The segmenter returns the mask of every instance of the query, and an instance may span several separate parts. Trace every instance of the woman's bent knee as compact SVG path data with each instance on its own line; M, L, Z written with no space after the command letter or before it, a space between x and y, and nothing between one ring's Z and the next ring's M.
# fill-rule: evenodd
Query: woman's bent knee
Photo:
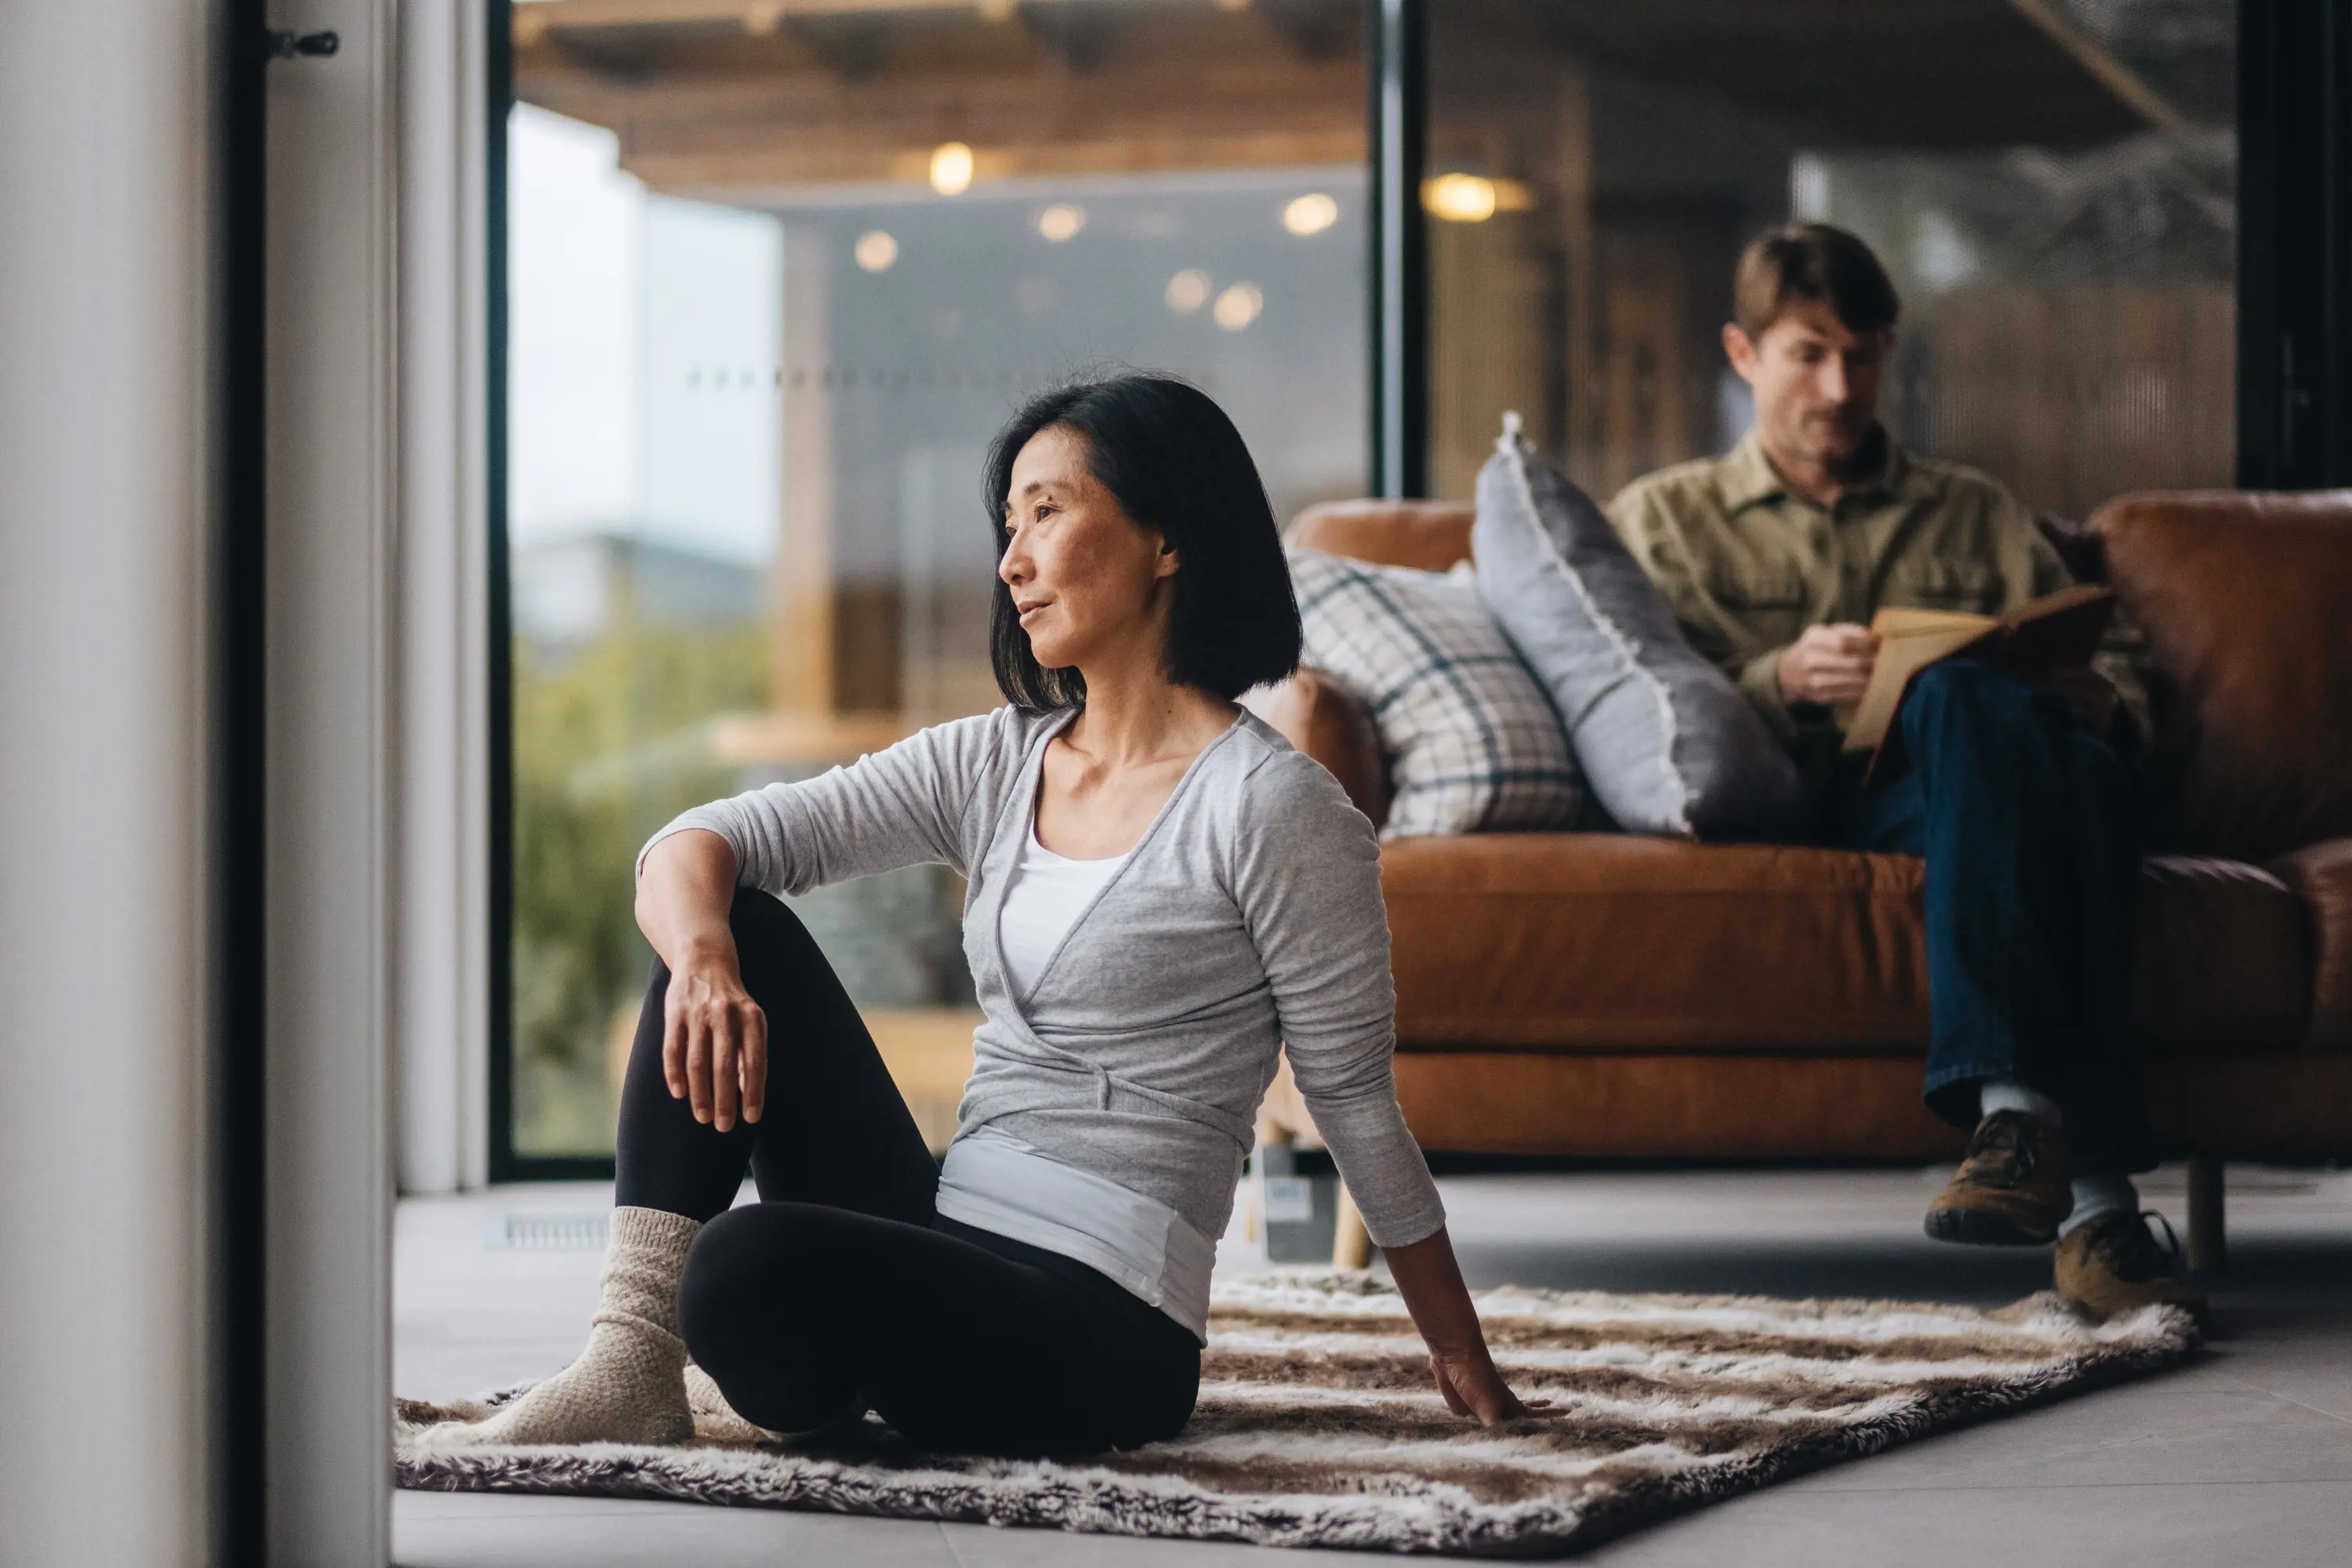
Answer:
M814 941L796 914L780 899L756 889L738 889L730 910L730 927L740 947L754 943L761 949L798 956L818 952Z
M704 1352L724 1360L728 1346L749 1339L788 1340L817 1332L824 1298L817 1287L834 1272L825 1243L831 1212L818 1205L792 1203L761 1203L730 1209L708 1222L689 1250L680 1287L679 1317L682 1336L696 1360L709 1369Z
M688 1251L679 1289L678 1316L681 1335L695 1361L709 1368L713 1356L724 1360L727 1346L739 1337L737 1326L743 1313L769 1294L762 1285L763 1260L774 1242L752 1208L735 1208L709 1221Z

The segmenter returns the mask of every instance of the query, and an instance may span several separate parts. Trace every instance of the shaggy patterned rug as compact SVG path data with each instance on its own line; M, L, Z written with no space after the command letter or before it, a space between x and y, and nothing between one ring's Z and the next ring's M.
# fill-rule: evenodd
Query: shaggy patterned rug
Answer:
M1490 1291L1476 1300L1498 1362L1521 1394L1554 1400L1553 1414L1484 1432L1448 1415L1430 1385L1421 1346L1398 1298L1370 1275L1241 1278L1218 1285L1198 1413L1179 1440L1072 1464L943 1457L912 1451L877 1422L820 1448L765 1446L730 1415L701 1417L695 1445L670 1448L601 1445L420 1452L414 1434L432 1420L480 1417L494 1404L440 1406L402 1401L396 1432L399 1484L408 1488L629 1496L1310 1547L1521 1556L1571 1552L1664 1516L1906 1440L2177 1363L2197 1342L2188 1315L2163 1308L2091 1326L2045 1295L1995 1312L1927 1304Z

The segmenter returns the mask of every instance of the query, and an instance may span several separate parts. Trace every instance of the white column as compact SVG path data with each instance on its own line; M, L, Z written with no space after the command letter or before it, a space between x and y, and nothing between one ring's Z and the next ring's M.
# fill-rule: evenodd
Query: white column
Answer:
M394 827L402 775L395 740L403 651L396 631L397 421L395 7L391 0L280 0L272 20L281 29L337 31L336 56L277 61L268 81L267 650L268 1138L268 1525L273 1562L310 1568L374 1567L389 1555L390 1225L393 1189L391 1063L399 847Z
M446 1194L488 1183L488 691L485 165L485 18L481 0L407 0L401 17L400 606L402 772L394 1051L400 1187L406 1192Z
M210 1553L211 1126L210 1092L211 547L217 472L213 458L215 7L184 0L0 5L0 994L8 997L0 1042L0 1560L12 1565L130 1568L204 1562Z

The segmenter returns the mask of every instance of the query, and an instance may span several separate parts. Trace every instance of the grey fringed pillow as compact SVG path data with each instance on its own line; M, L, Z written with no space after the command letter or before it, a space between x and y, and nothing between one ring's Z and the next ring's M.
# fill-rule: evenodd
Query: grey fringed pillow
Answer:
M1483 605L1465 565L1451 574L1376 565L1298 546L1287 552L1304 628L1304 663L1329 676L1366 703L1379 735L1392 797L1383 839L1491 830L1565 828L1574 821L1584 796L1573 757L1551 705Z
M1527 450L1515 413L1479 477L1473 547L1478 588L1493 615L1547 690L1565 724L1589 789L1619 825L1630 832L1685 838L1786 840L1802 837L1808 826L1807 796L1796 766L1761 719L1722 673L1687 646L1663 599L1599 508L1572 481Z

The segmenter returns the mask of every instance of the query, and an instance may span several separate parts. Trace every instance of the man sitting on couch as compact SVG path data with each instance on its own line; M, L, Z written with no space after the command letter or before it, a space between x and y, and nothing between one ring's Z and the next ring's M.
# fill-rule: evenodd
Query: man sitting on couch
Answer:
M1613 523L1665 595L1692 646L1720 665L1795 753L1813 787L1825 839L1852 847L1923 856L1932 1024L1925 1100L1945 1120L1976 1128L1962 1165L1928 1210L1927 1234L1946 1242L2056 1245L2055 1278L2062 1294L2103 1315L2151 1300L2193 1301L2194 1291L2147 1228L2129 1174L2151 1163L2130 1019L2131 914L2140 860L2136 721L2115 682L2087 671L2038 684L1965 658L1933 665L1916 679L1897 717L1906 766L1864 787L1855 758L1843 756L1834 710L1864 691L1876 649L1866 624L1882 605L2000 614L2065 584L2066 571L2023 507L1986 475L1906 454L1874 416L1879 383L1893 344L1899 300L1884 269L1861 239L1827 225L1790 224L1759 236L1740 257L1725 350L1755 395L1756 426L1727 456L1670 467L1629 485L1609 506Z

